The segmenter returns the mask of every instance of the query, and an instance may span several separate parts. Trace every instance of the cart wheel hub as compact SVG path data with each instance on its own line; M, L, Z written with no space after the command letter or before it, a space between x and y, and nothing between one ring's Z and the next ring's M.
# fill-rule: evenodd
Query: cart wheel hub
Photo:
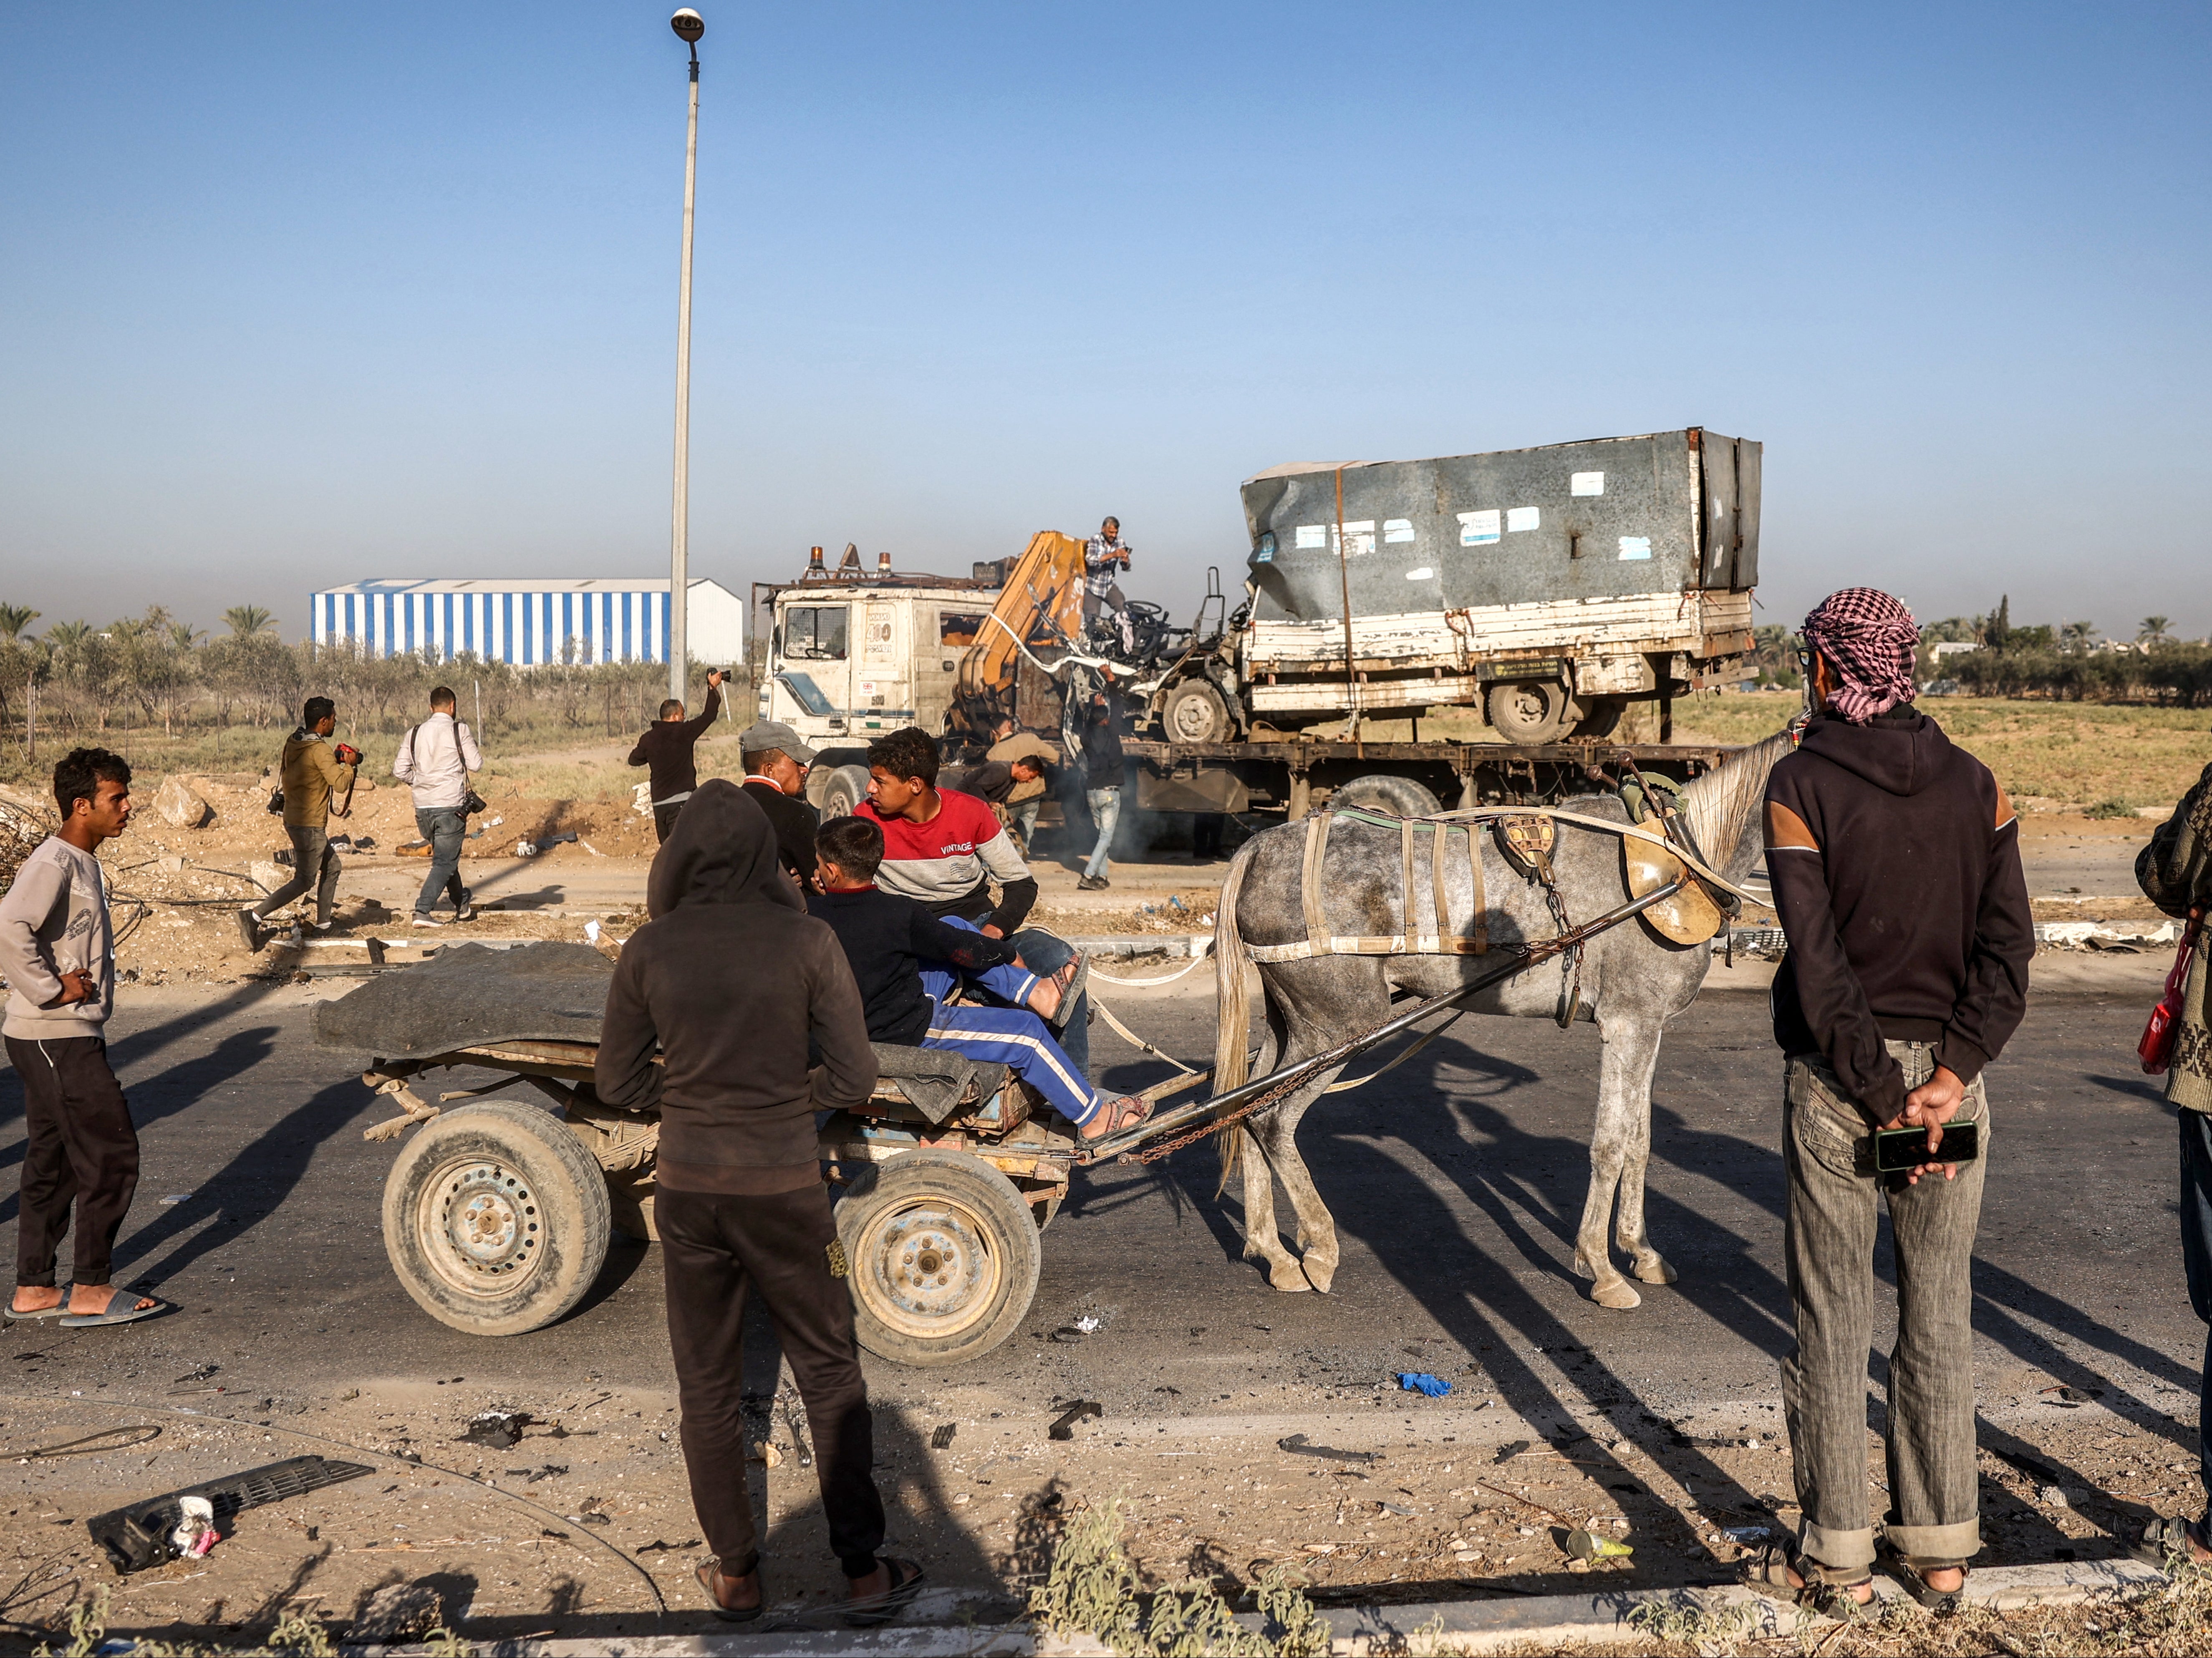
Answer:
M471 1288L489 1290L493 1281L508 1281L526 1271L537 1260L541 1234L538 1206L526 1182L517 1171L501 1165L471 1160L443 1170L434 1189L440 1211L429 1230L435 1255L446 1275Z
M930 1195L877 1218L868 1228L860 1252L866 1276L860 1287L878 1317L893 1327L918 1336L952 1333L988 1314L1003 1274L1003 1265L989 1244L989 1233L980 1218L956 1201Z

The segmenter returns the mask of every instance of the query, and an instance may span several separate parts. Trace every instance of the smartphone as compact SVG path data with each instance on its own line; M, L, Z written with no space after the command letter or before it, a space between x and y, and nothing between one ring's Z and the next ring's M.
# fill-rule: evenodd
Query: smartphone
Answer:
M1957 1121L1945 1127L1939 1151L1931 1155L1926 1148L1927 1131L1925 1127L1877 1131L1875 1134L1875 1165L1876 1173L1907 1172L1930 1163L1962 1163L1975 1160L1978 1155L1978 1122Z

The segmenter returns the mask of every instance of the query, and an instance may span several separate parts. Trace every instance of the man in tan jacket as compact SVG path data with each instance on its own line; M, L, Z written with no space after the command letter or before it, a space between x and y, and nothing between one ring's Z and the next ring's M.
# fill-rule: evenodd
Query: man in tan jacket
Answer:
M313 890L317 898L317 916L303 924L316 933L330 930L341 862L328 845L327 823L337 801L337 816L348 811L361 754L349 745L330 742L335 728L334 702L325 697L313 697L304 704L302 723L285 744L281 765L283 820L294 859L294 879L258 902L238 912L241 936L249 950L258 951L267 941L260 921L293 900Z

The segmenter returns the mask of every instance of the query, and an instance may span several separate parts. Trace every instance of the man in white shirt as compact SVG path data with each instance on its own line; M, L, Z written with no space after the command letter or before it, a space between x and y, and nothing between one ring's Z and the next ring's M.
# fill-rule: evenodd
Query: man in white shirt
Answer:
M456 921L468 921L476 915L457 868L465 837L471 774L481 769L483 762L477 745L467 726L455 719L456 695L451 689L440 685L431 693L431 714L404 736L393 767L393 776L410 783L419 835L431 845L431 866L414 908L413 923L420 927L445 925L433 912L441 890L451 893Z

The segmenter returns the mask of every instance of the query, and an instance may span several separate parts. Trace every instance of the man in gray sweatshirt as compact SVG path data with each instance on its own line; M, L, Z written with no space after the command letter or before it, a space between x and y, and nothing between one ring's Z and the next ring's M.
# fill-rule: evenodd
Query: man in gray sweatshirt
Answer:
M127 1322L161 1309L152 1298L118 1295L111 1283L112 1247L138 1182L138 1143L127 1104L106 1059L103 1027L113 1007L113 938L96 847L128 827L131 769L121 756L102 749L78 749L55 767L54 790L63 826L30 854L0 902L0 969L9 988L0 1036L23 1088L27 1142L21 1176L17 1283L6 1320L56 1320L68 1327ZM72 1204L76 1208L73 1283L66 1301L55 1283L58 1243L69 1227Z

